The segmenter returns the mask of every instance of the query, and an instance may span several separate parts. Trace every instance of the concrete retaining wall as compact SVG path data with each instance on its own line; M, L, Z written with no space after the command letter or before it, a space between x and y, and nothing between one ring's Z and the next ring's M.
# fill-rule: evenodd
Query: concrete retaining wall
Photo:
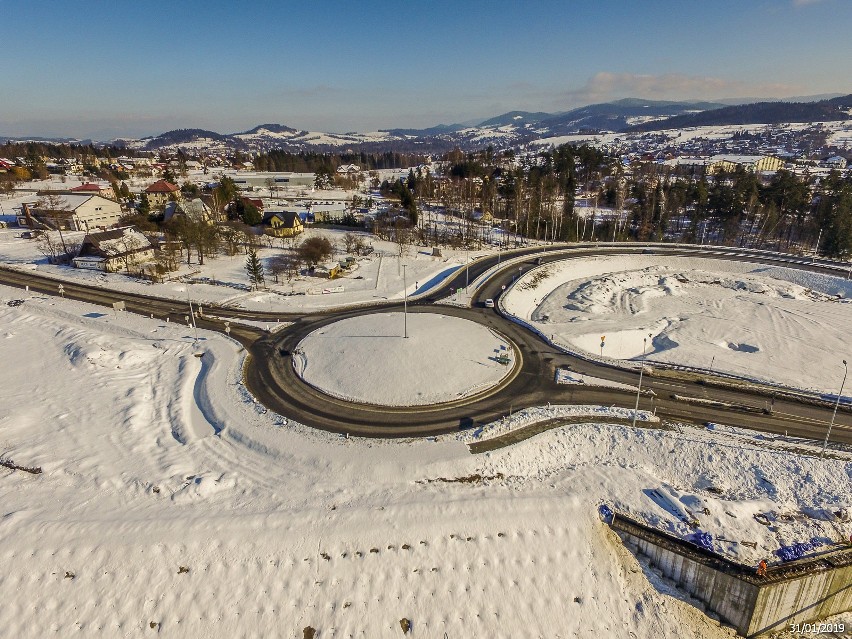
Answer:
M835 565L828 569L805 574L800 577L766 585L761 588L754 610L749 630L753 635L788 629L790 624L812 622L845 612L852 611L852 562L845 565ZM831 564L832 557L817 559L817 563L825 562Z
M675 551L619 530L620 535L626 542L635 544L639 553L649 558L651 564L657 568L667 577L677 582L680 588L701 601L727 623L735 627L742 634L748 629L752 611L758 599L759 588L720 571L706 566Z
M846 548L815 557L771 567L765 576L758 576L754 568L739 564L621 515L615 515L611 525L624 542L633 546L667 577L677 582L679 587L700 601L743 636L752 637L774 631L789 629L790 624L814 622L839 613L852 611L852 549Z

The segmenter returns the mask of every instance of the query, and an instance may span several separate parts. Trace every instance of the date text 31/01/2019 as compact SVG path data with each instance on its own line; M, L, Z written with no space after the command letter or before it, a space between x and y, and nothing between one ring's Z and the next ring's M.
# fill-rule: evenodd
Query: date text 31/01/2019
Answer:
M790 626L790 632L802 634L818 634L841 633L845 631L845 623L795 623Z

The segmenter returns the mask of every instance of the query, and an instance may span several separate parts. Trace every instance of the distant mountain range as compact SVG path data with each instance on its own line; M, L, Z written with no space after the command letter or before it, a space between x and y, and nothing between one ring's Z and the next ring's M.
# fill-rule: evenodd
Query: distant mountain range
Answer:
M638 132L704 126L764 124L815 122L828 122L852 119L852 94L814 102L763 102L719 108L693 113L680 114L663 120L637 124L625 130Z
M367 133L334 133L306 131L280 124L262 124L241 133L224 134L202 129L179 129L140 139L117 139L109 142L138 150L154 151L182 149L188 153L226 153L236 150L256 152L280 149L292 151L309 150L320 152L348 150L360 150L368 152L392 151L430 153L445 151L457 146L465 150L494 146L503 148L575 133L607 131L637 133L660 130L715 125L776 124L786 122L814 122L852 119L852 94L813 101L764 101L730 106L730 100L716 102L676 101L656 101L633 98L586 106L560 113L513 111L471 125L459 124L444 124L422 129L390 129ZM54 139L41 141L89 144L89 140ZM24 141L24 138L0 138L0 141Z

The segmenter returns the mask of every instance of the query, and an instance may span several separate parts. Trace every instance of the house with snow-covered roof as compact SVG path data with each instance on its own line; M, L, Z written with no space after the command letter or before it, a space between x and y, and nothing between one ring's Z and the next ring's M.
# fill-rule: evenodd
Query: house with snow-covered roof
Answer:
M36 203L22 204L21 213L18 220L20 225L30 228L85 231L109 227L118 223L123 214L121 206L118 202L101 196L82 193L67 193L65 194L52 194L40 198Z
M129 270L131 266L153 260L154 256L154 250L149 240L133 226L129 226L95 233L90 233L86 235L76 256L72 259L72 263L75 267L109 272L113 272L123 269Z
M211 209L205 204L201 198L194 198L188 201L171 201L167 203L164 209L164 221L167 222L176 216L183 216L194 222L203 222L209 224L213 223L213 215Z

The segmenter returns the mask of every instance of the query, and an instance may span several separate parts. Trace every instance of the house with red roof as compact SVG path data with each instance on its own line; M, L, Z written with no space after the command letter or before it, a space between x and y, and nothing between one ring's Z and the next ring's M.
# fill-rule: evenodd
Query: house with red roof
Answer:
M160 179L145 189L149 203L152 208L158 208L163 206L172 199L181 200L181 194L179 188L175 185L165 180Z
M256 207L259 212L263 213L264 209L264 204L262 198L253 198L244 196L240 198L246 204L250 204Z
M85 183L71 189L71 193L75 193L97 195L111 199L116 199L116 195L111 184L103 185L92 183Z

